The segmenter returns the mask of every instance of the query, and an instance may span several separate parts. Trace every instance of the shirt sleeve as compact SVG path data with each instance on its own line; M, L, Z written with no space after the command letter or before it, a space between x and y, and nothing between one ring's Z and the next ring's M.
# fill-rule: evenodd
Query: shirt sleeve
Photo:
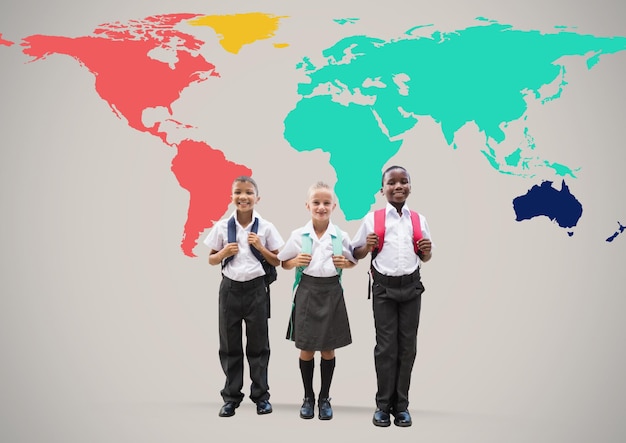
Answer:
M420 214L420 222L422 235L423 237L431 240L432 246L434 249L434 242L432 241L432 237L430 231L426 218Z
M354 263L358 263L358 260L354 258L353 253L353 247L352 247L349 235L344 231L342 229L341 234L342 232L342 236L343 256L345 257L349 260Z
M216 223L203 242L208 248L212 250L219 251L223 248L227 241L224 237L223 232L223 224L221 220L220 222Z
M273 224L268 222L268 227L267 229L265 247L271 251L278 250L282 247L285 243L283 239L278 231Z
M372 213L367 213L360 226L352 240L351 243L352 250L365 245L367 239L367 235L374 232L373 225L373 217Z
M297 231L293 231L284 246L282 250L279 252L278 257L279 260L284 261L289 260L297 256L300 252L302 247L301 242L301 234L299 230Z

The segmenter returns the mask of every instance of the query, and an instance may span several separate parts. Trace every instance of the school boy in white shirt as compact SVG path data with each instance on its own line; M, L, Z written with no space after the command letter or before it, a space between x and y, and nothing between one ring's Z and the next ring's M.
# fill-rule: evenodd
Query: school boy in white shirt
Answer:
M241 176L234 180L232 188L232 202L236 208L232 216L216 223L204 242L210 249L209 264L214 265L222 264L222 279L219 290L219 357L226 379L224 387L221 392L224 403L219 412L219 417L229 417L234 415L244 396L242 392L243 382L243 373L242 320L246 325L246 355L250 369L251 387L250 398L256 405L257 414L268 414L272 412L272 407L269 401L268 368L270 352L268 331L269 301L264 280L265 272L259 260L254 254L251 248L255 248L269 264L277 267L280 263L276 255L285 242L272 223L264 219L254 210L254 206L260 199L256 182L251 177ZM228 224L231 217L234 218L236 229L236 241L228 243ZM256 218L258 222L257 233L251 232Z
M385 196L388 202L385 209L384 234L383 242L375 231L375 212L367 213L352 242L354 258L361 259L371 252L373 258L371 262L373 307L376 332L375 365L377 377L376 410L373 417L373 425L385 428L391 424L390 415L394 415L394 425L402 427L411 426L412 420L408 409L411 374L416 355L416 346L422 293L424 289L420 276L420 265L432 258L430 232L426 219L420 214L413 214L419 217L419 234L414 233L414 222L406 202L411 190L410 176L404 167L392 166L383 173L381 193Z

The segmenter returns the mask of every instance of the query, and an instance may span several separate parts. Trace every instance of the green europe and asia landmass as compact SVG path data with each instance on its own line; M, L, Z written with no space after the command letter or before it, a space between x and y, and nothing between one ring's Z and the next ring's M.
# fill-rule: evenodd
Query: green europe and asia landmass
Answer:
M569 189L566 180L575 179L578 169L541 156L526 122L528 98L544 103L558 99L567 84L566 66L559 61L564 56L583 57L589 70L599 63L602 57L626 50L626 37L582 35L558 26L552 33L520 29L479 17L475 25L444 34L428 24L399 31L397 38L386 40L366 35L349 35L321 52L325 63L317 67L306 54L295 67L303 72L308 80L294 86L301 98L284 119L284 139L298 152L317 150L327 152L337 177L335 189L347 220L362 218L374 204L382 168L401 149L404 135L426 116L438 123L447 144L455 148L457 131L472 122L486 139L480 150L490 166L502 174L532 179L548 169L560 183L544 180L512 200L517 222L545 215L571 236L584 208ZM56 54L71 56L94 75L96 93L109 104L113 113L132 128L158 137L165 145L176 149L171 168L181 187L189 192L189 206L181 244L183 254L192 257L200 235L225 213L230 202L230 186L235 176L252 174L253 165L240 165L228 160L226 153L212 147L207 141L186 139L176 143L168 141L168 128L189 127L172 117L172 105L186 88L195 83L221 80L220 69L198 52L206 43L187 31L197 25L212 28L223 50L237 55L241 48L264 40L274 41L281 22L290 17L258 12L220 15L176 13L98 25L91 35L79 37L40 35L23 36L17 46L31 62ZM523 122L522 145L505 148L506 128L513 122ZM145 110L163 108L171 118L146 124L142 117ZM352 25L360 21L355 17L334 19L336 26ZM0 32L0 47L12 48L17 43ZM349 187L357 170L362 184L359 194ZM626 229L618 220L618 229L604 240L611 242ZM544 97L540 91L547 85L557 85L556 92ZM290 43L276 40L272 45L279 51Z

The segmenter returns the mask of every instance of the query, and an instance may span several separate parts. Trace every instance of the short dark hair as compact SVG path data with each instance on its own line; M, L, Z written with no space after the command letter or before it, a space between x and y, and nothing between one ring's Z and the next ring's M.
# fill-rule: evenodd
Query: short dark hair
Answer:
M258 186L254 179L248 176L239 176L233 180L233 185L238 182L247 182L251 183L254 186L256 194L259 195L258 188Z
M381 180L381 185L385 186L384 185L384 179L387 173L393 170L397 169L401 170L405 172L408 178L410 183L411 180L410 175L406 169L406 168L396 165L394 165L389 167L383 172Z

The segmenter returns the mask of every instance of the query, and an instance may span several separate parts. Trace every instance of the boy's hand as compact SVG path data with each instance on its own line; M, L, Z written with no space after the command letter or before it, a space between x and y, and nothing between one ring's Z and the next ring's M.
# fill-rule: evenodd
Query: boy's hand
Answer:
M311 261L312 256L311 254L303 253L299 253L294 259L294 260L293 264L298 267L305 267L309 265Z
M223 257L222 259L232 256L238 253L238 244L235 242L231 243L229 243L222 249Z
M374 248L378 247L379 239L378 235L372 232L366 236L366 242L362 245L354 249L353 254L354 258L358 260L363 259L369 252L373 251Z
M262 248L262 244L259 236L255 233L250 232L248 236L248 244L255 247L258 251Z
M423 238L418 241L418 248L423 254L428 255L431 253L432 244L430 239L424 238Z
M374 249L378 246L379 239L377 234L373 233L371 233L367 235L365 245L368 251L372 251Z

